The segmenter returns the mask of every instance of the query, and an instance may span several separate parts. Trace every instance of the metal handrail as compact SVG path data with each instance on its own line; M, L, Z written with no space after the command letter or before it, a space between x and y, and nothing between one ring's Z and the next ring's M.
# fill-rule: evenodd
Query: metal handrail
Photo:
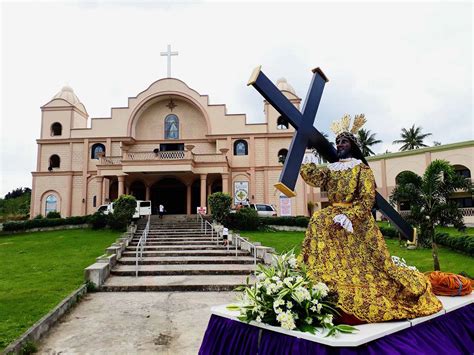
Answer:
M239 235L238 234L234 234L233 238L239 239L241 242L246 243L252 248L253 248L254 254L253 252L254 260L254 265L256 265L257 261L257 251L256 247L258 247L247 240L243 238ZM236 257L238 256L237 247L237 241L235 244L235 249Z
M146 226L140 238L136 248L136 275L134 276L138 277L139 267L139 257L141 261L142 259L143 261L143 250L146 244L147 236L149 232L150 224L150 215L148 215L148 218Z
M213 232L215 231L216 233L216 242L218 245L219 241L219 233L214 230L214 226L207 221L203 219L202 215L199 212L198 215L197 219L201 221L201 232L204 228L205 235L207 235L207 225L209 225L211 229L211 240L213 240ZM247 243L250 247L252 251L253 248L254 265L256 265L257 261L257 246L247 240L243 238L239 235L234 234L234 238L238 239L243 243ZM237 242L235 242L235 251L237 257L238 255L238 251L237 253L238 247ZM227 246L228 251L229 250L229 246Z
M211 237L211 241L214 241L214 231L216 234L216 244L220 243L219 242L219 237L218 233L214 228L214 227L209 221L205 220L204 219L200 213L198 213L198 221L200 218L201 224L201 231L205 230L204 231L204 233L207 237L207 232L208 226L210 227Z

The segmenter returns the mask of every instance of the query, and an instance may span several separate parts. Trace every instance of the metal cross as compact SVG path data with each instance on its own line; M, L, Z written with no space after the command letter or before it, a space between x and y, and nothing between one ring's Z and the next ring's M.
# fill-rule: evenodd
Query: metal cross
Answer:
M161 51L160 56L167 56L167 77L170 78L171 78L171 56L177 56L178 54L178 52L172 52L171 49L171 45L168 44L167 46L167 50L166 52L162 52Z
M296 130L292 140L284 166L278 182L274 186L288 197L296 196L294 190L306 148L315 148L322 157L330 162L338 161L336 150L328 141L313 125L325 84L328 80L320 68L312 69L313 76L306 99L301 113L263 73L260 65L253 72L247 85L252 85ZM416 238L414 230L386 200L377 192L376 197L376 206L386 217L390 219L397 229L408 239ZM363 162L368 165L364 157Z

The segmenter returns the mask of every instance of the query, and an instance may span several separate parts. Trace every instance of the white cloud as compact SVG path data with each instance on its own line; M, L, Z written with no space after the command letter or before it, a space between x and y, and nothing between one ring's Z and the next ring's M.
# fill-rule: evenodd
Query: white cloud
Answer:
M320 66L329 78L319 109L316 126L327 133L329 122L346 112L353 114L365 111L369 121L367 127L385 142L374 151L397 150L390 142L397 139L401 128L414 124L433 134L430 138L445 143L473 139L472 92L472 3L409 2L393 3L357 2L341 3L303 2L225 3L121 2L78 2L2 3L1 71L2 81L1 195L19 186L31 186L31 173L36 167L36 139L39 135L41 115L39 107L47 102L65 84L71 85L86 107L91 117L109 116L111 107L126 105L128 97L135 95L166 74L166 59L159 56L169 42L180 55L172 60L173 76L177 77L202 94L208 94L212 103L226 103L229 113L247 113L249 121L262 121L262 97L256 91L245 86L252 69L261 63L267 76L273 80L285 76L301 97L305 98L313 67Z

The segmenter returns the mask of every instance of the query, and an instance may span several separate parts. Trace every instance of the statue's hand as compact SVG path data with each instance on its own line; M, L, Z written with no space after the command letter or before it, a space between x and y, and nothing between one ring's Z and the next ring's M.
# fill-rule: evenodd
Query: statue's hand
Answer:
M353 229L351 221L347 218L347 216L343 214L338 214L340 215L336 215L333 219L334 223L347 231L351 233L353 232Z

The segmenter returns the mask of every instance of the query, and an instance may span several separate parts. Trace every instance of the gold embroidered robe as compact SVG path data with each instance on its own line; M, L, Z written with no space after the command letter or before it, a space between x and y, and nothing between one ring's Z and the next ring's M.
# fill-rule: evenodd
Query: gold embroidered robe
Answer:
M375 181L371 169L362 163L342 170L323 168L318 169L314 163L304 164L300 172L305 182L314 187L322 187L327 190L330 204L345 202L345 206L330 206L314 213L310 221L302 247L300 258L307 266L310 276L317 281L325 282L331 290L337 292L338 297L337 306L345 312L367 322L376 322L425 316L439 311L442 307L441 302L432 294L431 285L422 273L403 267L396 266L392 261L382 235L379 230L371 213L375 197ZM351 221L353 229L352 234L344 229L338 230L335 226L332 218L343 213Z

